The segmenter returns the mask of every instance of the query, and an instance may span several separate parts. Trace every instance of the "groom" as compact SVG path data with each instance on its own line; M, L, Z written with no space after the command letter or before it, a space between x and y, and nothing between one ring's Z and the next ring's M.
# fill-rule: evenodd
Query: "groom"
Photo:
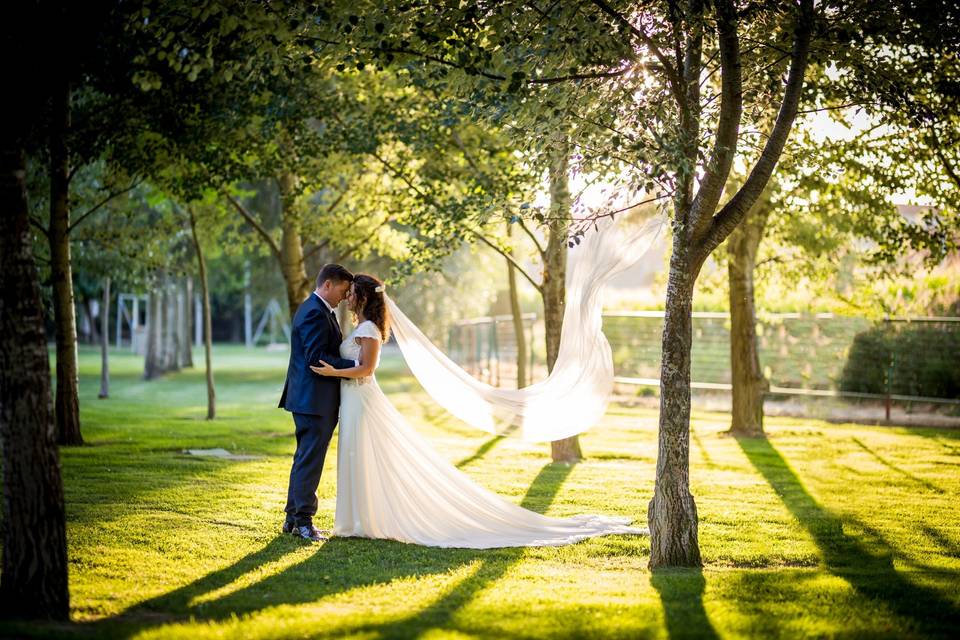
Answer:
M327 539L322 532L313 526L312 520L319 507L316 493L329 443L338 420L340 401L339 378L315 375L308 367L323 360L335 368L348 368L356 366L356 362L338 356L342 335L333 309L345 298L354 276L341 265L326 264L316 278L316 288L300 306L294 317L291 333L291 349L286 381L278 407L293 413L297 446L290 475L285 520L281 531L316 542Z

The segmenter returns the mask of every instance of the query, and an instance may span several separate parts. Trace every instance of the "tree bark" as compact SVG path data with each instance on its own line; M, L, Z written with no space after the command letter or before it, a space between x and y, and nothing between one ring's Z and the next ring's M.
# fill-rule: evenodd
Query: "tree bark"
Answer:
M33 257L23 151L4 136L0 156L0 216L4 231L0 236L0 446L3 458L2 566L0 570L0 617L69 619L68 574L64 500L57 444L57 433L52 414L49 364L38 275Z
M191 209L189 213L192 236L197 257L202 294L206 378L208 402L207 415L207 420L214 420L216 413L215 387L212 366L212 320L205 258L202 249L197 232L195 215Z
M698 542L698 519L694 499L689 490L690 371L692 336L692 295L695 276L689 262L689 246L687 236L676 224L667 290L662 346L661 387L657 465L654 495L648 506L648 522L651 538L650 569L665 566L701 566L701 560Z
M175 369L178 370L183 367L183 361L182 357L183 351L183 332L185 321L185 313L183 295L183 284L181 278L175 278L173 282L172 298L174 319L174 342L173 340Z
M511 260L506 260L508 276L509 297L512 320L517 348L516 362L517 380L516 385L518 389L525 387L527 383L526 367L527 361L527 348L521 307L520 305L516 271ZM507 234L511 236L512 225L507 224Z
M59 444L64 445L79 445L83 443L80 426L78 384L78 365L76 315L71 262L69 197L69 158L66 143L66 136L70 126L70 85L64 77L56 81L56 89L52 95L51 120L49 139L50 216L49 237L56 345L56 372L55 415Z
M278 178L281 193L282 211L280 256L281 270L287 290L289 314L292 319L297 309L310 293L313 288L306 274L301 229L301 223L292 201L296 181L296 177L290 174L284 174Z
M568 235L571 201L569 190L568 142L563 138L554 150L550 170L550 218L548 226L548 240L543 261L544 267L541 291L543 299L547 366L551 372L558 356L565 304L565 280L567 263ZM551 442L552 461L572 463L580 461L583 456L577 435L568 438Z
M662 348L661 394L657 472L654 494L647 511L652 543L649 567L678 566L700 566L696 508L689 484L690 354L692 335L692 294L697 275L710 254L738 225L764 189L780 157L796 115L802 91L814 14L813 0L800 0L790 66L782 101L775 122L762 151L742 187L717 212L717 204L727 181L739 133L739 123L742 106L741 64L737 30L737 10L732 0L717 0L715 7L721 66L721 95L720 116L712 150L697 193L691 203L684 189L675 199L674 235L668 284ZM699 82L702 66L698 60L684 67L687 82ZM698 116L688 120L687 140L696 140L690 133L699 127ZM700 104L684 104L681 97L679 107L699 114ZM677 174L688 175L687 166L678 166Z
M763 397L769 387L760 366L757 341L754 283L754 273L757 253L769 212L765 200L760 200L751 210L743 222L732 232L727 241L729 292L729 302L731 318L731 332L730 336L732 387L732 418L730 432L737 435L756 436L763 434Z
M149 291L147 306L147 342L145 350L144 373L144 379L151 380L156 378L163 374L161 358L162 327L161 312L161 295L158 285L154 284Z
M180 330L181 340L180 338L181 351L180 356L181 366L185 368L193 368L192 349L192 344L191 337L193 333L192 320L193 316L191 307L193 299L193 280L192 276L187 276L184 280L184 288L182 292L183 318Z
M164 359L164 372L174 372L179 371L179 355L180 349L178 337L177 298L178 294L176 283L169 276L165 277L163 298L165 319L163 347Z
M100 338L101 340L101 372L100 389L97 398L104 399L109 397L109 358L108 354L109 346L109 321L111 298L111 280L109 276L104 278L103 293L100 316L101 324Z

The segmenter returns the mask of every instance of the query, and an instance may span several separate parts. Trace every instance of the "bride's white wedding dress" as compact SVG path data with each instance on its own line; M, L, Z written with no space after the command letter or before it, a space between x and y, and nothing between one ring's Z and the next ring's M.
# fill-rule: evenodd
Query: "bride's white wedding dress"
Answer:
M482 548L565 545L596 536L612 534L645 534L647 530L629 526L630 518L589 515L554 519L525 509L482 487L438 454L425 439L412 428L384 394L374 376L362 379L343 379L341 383L335 535L390 539L434 547ZM379 330L371 321L364 321L341 343L340 353L343 358L360 359L359 337L380 339Z

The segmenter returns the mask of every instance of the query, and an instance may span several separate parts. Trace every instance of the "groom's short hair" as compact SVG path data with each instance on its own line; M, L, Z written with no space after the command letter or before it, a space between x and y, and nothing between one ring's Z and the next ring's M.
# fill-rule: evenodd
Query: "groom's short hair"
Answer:
M337 282L352 282L354 278L353 274L342 265L332 264L325 264L321 269L316 280L316 288L320 288L325 281L330 280Z

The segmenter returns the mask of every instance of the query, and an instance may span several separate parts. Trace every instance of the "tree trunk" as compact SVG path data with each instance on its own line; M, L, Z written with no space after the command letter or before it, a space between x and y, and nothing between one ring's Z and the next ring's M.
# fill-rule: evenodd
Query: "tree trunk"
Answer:
M70 217L68 197L69 193L69 159L66 143L66 137L70 124L70 84L64 79L59 82L52 98L50 135L49 140L50 216L49 237L56 345L56 372L55 415L59 444L64 445L79 445L83 443L80 427L78 385L78 365L76 315L72 273L70 241L69 235Z
M111 280L109 276L104 278L103 295L100 320L101 320L101 374L100 389L97 398L104 399L109 397L109 361L108 357L109 341L109 321L111 298Z
M93 301L92 297L84 296L81 307L86 324L90 329L84 333L84 341L89 344L97 344L100 342L99 337L99 332L95 322L92 303Z
M44 332L43 308L33 254L25 180L26 172L22 150L5 138L0 153L0 216L4 231L0 236L0 444L3 460L2 566L0 570L0 613L3 617L69 619L68 575L64 499L57 445L57 433L52 414L49 361Z
M182 292L182 307L183 311L182 322L180 330L180 337L181 352L180 356L181 366L185 368L193 368L192 349L191 337L193 332L192 323L193 316L191 306L193 299L193 279L191 275L184 279L184 289Z
M155 283L149 290L147 308L147 342L145 352L144 379L151 380L156 378L163 374L161 359L162 328L161 315L161 295Z
M185 313L183 295L182 281L179 277L173 280L172 300L174 309L174 359L176 371L183 367L183 362L182 355L183 353L183 331L185 320Z
M700 566L696 506L689 487L690 361L692 334L692 297L695 280L703 263L740 222L766 186L787 141L801 97L814 16L814 0L801 0L786 86L777 116L759 157L742 186L716 211L735 158L743 96L736 5L729 0L716 3L717 24L721 70L721 100L715 142L695 197L685 187L676 192L673 242L663 331L658 456L654 494L647 510L651 539L650 569L667 566ZM699 81L703 67L700 61L700 40L687 50L687 62L683 73L691 105L699 104ZM695 143L688 157L689 166L678 165L678 172L691 187L699 154ZM683 127L692 142L698 139L700 112L697 105L693 120Z
M525 387L527 378L526 374L527 354L527 348L521 307L520 305L516 270L511 261L507 260L509 295L511 313L517 348L516 362L517 380L516 385L518 389ZM511 236L512 225L507 224L507 234Z
M571 204L568 181L569 174L567 144L564 139L555 151L550 170L550 191L551 199L548 229L548 240L543 262L543 278L541 291L544 309L546 353L548 372L552 370L558 356L565 304L565 280L567 263L568 233ZM578 436L551 442L552 461L572 463L583 459Z
M287 290L289 314L292 319L297 309L310 293L313 288L306 274L301 229L301 222L293 204L293 192L295 187L296 177L290 174L284 174L278 180L281 192L282 220L281 224L282 234L280 250L281 271L285 281Z
M692 295L695 278L688 257L688 242L684 232L675 229L667 290L662 347L661 385L658 450L654 495L648 506L648 522L651 538L650 569L665 566L701 566L701 560L698 542L698 520L694 499L689 490L690 371L692 336Z
M208 399L207 420L214 420L216 413L216 404L214 378L212 367L212 321L208 283L205 259L197 232L195 217L191 209L189 213L192 236L197 257L199 274L202 293L206 379Z
M163 351L164 355L164 372L174 372L179 371L179 354L180 348L178 342L178 324L176 302L177 304L177 289L174 281L168 275L164 281L164 290L163 297L165 321L164 326Z
M168 276L165 272L159 285L158 300L158 335L159 339L158 344L158 357L159 369L161 374L166 373L169 369L169 317L168 310L169 306L168 281Z
M729 302L731 318L731 335L730 339L732 386L732 418L730 432L737 435L756 436L763 434L763 397L769 387L760 366L756 333L754 274L757 252L769 212L765 200L761 199L750 211L743 222L730 234L727 241L729 292Z

